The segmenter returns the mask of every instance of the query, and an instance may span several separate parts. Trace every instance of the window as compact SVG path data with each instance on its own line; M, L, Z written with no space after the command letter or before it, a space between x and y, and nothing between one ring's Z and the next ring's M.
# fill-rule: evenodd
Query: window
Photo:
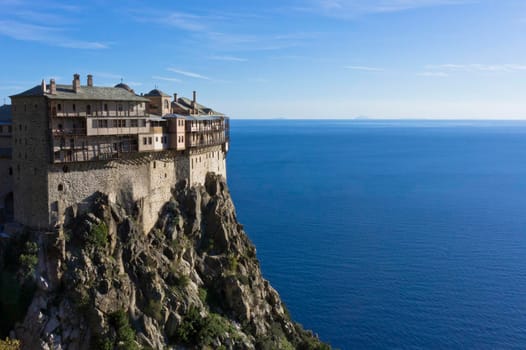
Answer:
M148 144L150 144L151 146L152 142L152 137L149 137L148 140Z
M12 126L8 126L8 132L11 133L12 131Z
M107 112L108 112L108 104L104 104L104 111Z
M38 109L38 104L35 104L34 107L36 109Z
M118 107L118 111L122 111L121 112L123 111L123 107L122 104L119 104Z
M145 127L146 123L146 120L144 119L140 119L139 122L139 127Z
M154 170L156 167L156 163L154 160L153 165Z
M74 113L76 110L76 105L74 104L72 104L72 109Z
M145 136L143 139L143 144L146 145L147 145L147 139Z
M91 115L91 105L88 104L86 107L86 113L87 115Z
M57 110L60 111L62 110L61 104L57 104Z
M164 108L167 109L169 108L169 103L166 99L164 102Z
M58 191L63 191L63 186L64 185L60 184L58 186Z
M13 172L13 171L12 167L9 167L9 175L12 176Z
M131 120L131 124L130 122L131 127L138 127L138 120Z
M155 137L155 141L157 144L158 141L158 137Z

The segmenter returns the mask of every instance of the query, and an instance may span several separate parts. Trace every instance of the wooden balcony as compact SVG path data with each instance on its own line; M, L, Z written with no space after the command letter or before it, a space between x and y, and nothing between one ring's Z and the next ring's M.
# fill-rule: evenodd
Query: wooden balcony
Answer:
M87 134L87 129L85 128L73 128L69 129L53 129L52 132L53 136L86 136Z

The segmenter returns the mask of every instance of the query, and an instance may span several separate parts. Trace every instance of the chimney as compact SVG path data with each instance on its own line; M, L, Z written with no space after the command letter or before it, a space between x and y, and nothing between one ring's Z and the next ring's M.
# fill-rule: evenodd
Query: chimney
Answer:
M197 95L196 91L193 91L193 103L195 104L196 103L196 99Z
M90 74L88 74L87 77L87 86L92 87L93 85L93 76Z
M174 99L174 103L175 101L177 104L178 98L178 94L176 93L173 94Z
M56 95L56 84L54 79L50 79L50 88L49 93L54 95L55 93Z
M80 89L80 75L78 74L74 74L74 78L72 84L73 90L77 93Z
M46 84L44 80L44 78L41 83L41 89L43 93L44 93L48 92L46 90Z

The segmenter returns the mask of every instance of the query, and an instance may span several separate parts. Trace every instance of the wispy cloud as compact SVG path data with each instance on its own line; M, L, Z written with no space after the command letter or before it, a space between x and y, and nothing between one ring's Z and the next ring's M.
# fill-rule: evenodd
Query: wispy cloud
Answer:
M306 12L314 12L337 17L350 18L368 14L395 12L404 11L427 7L455 5L470 3L477 0L351 0L310 0L310 5L301 5L295 9Z
M200 74L188 71L182 70L175 68L167 68L168 71L182 75L187 77L206 80L210 80L212 79L208 77Z
M360 71L373 72L379 72L384 71L384 69L376 67L364 66L359 66L352 65L348 66L345 66L344 68L352 70Z
M170 77L158 76L152 76L152 79L157 80L173 82L182 82L182 80L177 78Z
M417 73L418 76L429 77L448 77L449 75L448 73L442 72L420 72L422 73Z
M209 59L214 60L222 61L239 62L244 62L248 61L247 59L233 56L210 56Z
M154 23L170 27L172 27L192 32L204 32L208 30L208 25L214 17L209 16L199 15L185 12L173 11L161 11L146 9L142 9L138 10L132 10L128 12L135 21Z
M427 69L434 70L434 69L443 70L463 72L509 72L526 71L526 64L441 64L439 65L430 65L426 66Z
M65 34L66 30L62 28L31 24L18 21L8 20L0 20L0 35L6 36L16 40L38 42L49 45L68 48L83 49L104 49L108 47L106 44L100 42L79 40L70 38Z

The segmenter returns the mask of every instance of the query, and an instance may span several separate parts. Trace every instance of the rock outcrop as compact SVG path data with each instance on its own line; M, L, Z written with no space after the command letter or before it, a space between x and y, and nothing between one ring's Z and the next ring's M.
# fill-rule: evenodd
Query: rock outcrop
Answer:
M168 348L211 349L329 349L312 334L291 320L278 294L262 276L254 247L237 220L234 206L225 181L220 177L208 174L205 186L188 187L185 183L178 183L171 199L163 208L154 229L147 233L142 232L140 223L141 203L110 203L105 195L100 192L90 213L82 216L69 215L63 228L56 232L43 234L29 233L38 244L38 263L34 268L35 288L24 318L14 326L10 336L20 339L23 349L164 349Z

